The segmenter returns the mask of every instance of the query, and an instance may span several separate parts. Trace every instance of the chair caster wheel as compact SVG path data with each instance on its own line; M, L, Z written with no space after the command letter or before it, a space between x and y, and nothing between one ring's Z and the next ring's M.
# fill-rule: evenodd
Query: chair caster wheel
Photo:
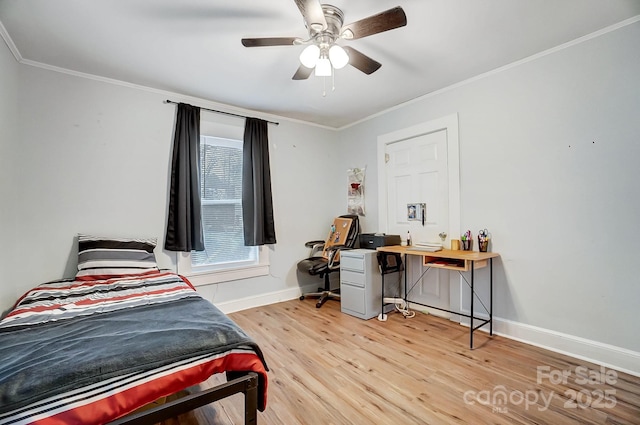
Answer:
M317 304L316 302L316 308L320 308L322 307L322 303L318 302Z
M304 300L305 298L305 296L303 295L299 297L299 300Z

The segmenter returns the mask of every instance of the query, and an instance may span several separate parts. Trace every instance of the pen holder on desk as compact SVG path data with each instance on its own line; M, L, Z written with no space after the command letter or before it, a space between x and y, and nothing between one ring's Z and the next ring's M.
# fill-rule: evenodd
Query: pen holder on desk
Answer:
M451 250L459 250L461 249L460 244L460 240L456 239L452 239L451 242Z
M482 252L487 252L488 250L489 239L480 239L480 237L478 241L479 251Z
M462 250L469 251L472 249L472 239L466 239L460 241L460 247Z

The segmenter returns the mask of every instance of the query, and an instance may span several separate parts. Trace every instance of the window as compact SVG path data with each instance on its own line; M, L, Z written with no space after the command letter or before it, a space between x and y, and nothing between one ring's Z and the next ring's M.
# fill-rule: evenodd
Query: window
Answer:
M242 207L242 141L224 139L206 136L201 136L200 157L200 179L203 227L205 247L205 251L191 252L192 268L197 268L202 266L215 268L219 267L226 268L234 265L251 264L257 260L257 247L244 246Z
M244 245L242 206L242 141L201 135L200 152L200 192L202 208L202 216L205 250L182 254L178 264L179 272L189 276L194 284L207 284L267 274L266 250L259 247Z

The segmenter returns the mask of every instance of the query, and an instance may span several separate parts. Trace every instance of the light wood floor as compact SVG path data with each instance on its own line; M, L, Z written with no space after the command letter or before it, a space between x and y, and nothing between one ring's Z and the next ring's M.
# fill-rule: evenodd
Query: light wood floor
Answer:
M329 301L320 309L315 309L315 299L295 300L239 312L230 315L263 349L270 371L267 409L259 414L258 423L267 425L330 424L640 424L640 378L617 372L580 360L497 336L490 337L482 331L474 334L477 349L468 350L468 328L434 316L419 314L414 318L406 319L398 313L391 313L386 323L374 319L366 321L341 313L339 302ZM242 424L243 395L237 395L177 418L164 424ZM206 387L221 381L221 376L214 376L202 386Z

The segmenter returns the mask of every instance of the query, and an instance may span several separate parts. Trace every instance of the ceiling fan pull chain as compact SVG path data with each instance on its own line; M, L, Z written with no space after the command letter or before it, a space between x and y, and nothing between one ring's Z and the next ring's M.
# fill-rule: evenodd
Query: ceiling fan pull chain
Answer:
M332 91L335 91L335 72L332 72Z
M326 77L322 77L323 79L323 89L322 96L325 97L326 97Z

